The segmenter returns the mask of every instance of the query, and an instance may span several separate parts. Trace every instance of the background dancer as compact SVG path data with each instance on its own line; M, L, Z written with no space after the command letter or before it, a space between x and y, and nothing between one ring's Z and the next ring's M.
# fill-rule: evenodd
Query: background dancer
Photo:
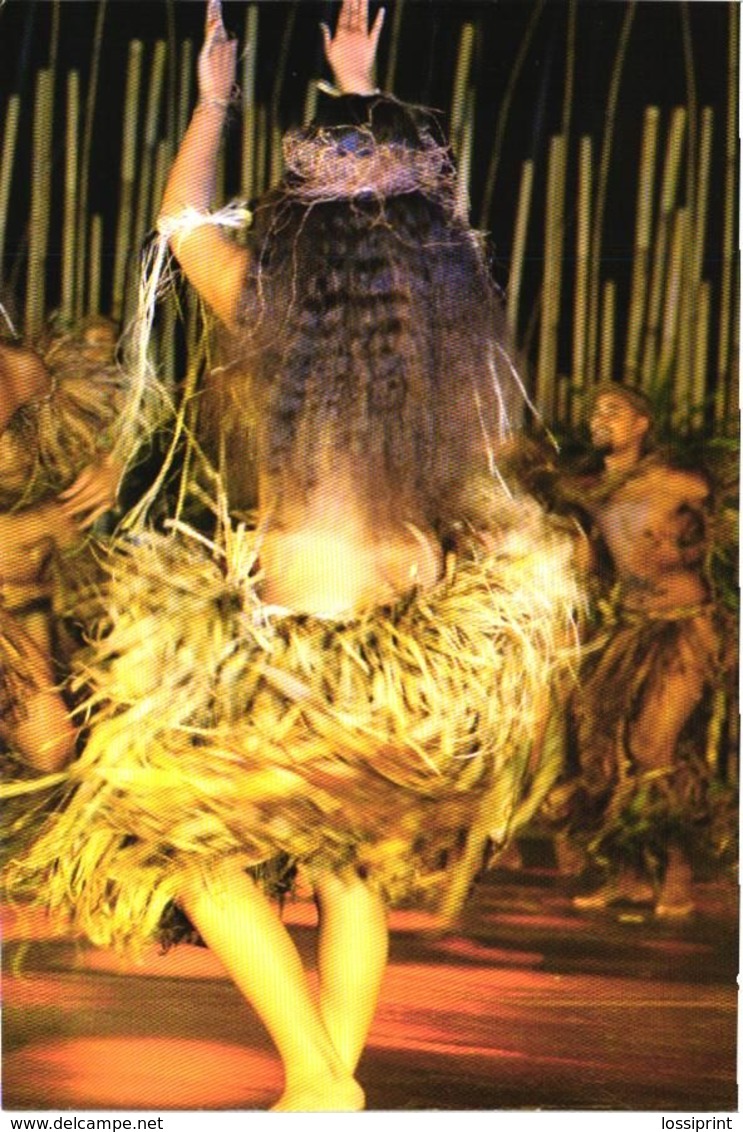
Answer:
M0 471L4 509L0 515L0 647L2 658L3 707L0 734L4 742L29 765L38 771L57 771L72 755L75 731L58 688L61 678L55 655L52 581L50 567L52 558L79 545L96 520L115 505L121 465L99 450L102 428L113 423L115 410L103 371L111 360L112 340L104 348L107 358L100 358L99 328L90 327L91 344L82 335L64 361L48 365L40 353L25 346L0 342ZM99 370L97 388L88 371L91 363ZM48 354L55 359L53 342Z
M85 665L93 689L85 752L70 768L61 802L14 872L20 893L24 876L95 943L140 943L163 931L163 913L179 904L265 1023L285 1066L281 1110L355 1110L365 1105L356 1070L374 1013L387 956L386 904L424 900L446 924L456 917L490 841L505 845L529 789L546 789L558 768L545 726L550 688L570 664L577 593L570 540L500 472L501 453L518 422L521 391L480 240L461 214L453 165L430 117L373 91L372 68L383 15L369 29L367 0L344 0L335 35L323 34L341 97L329 99L316 126L287 135L285 179L257 207L246 247L229 241L209 219L218 149L235 79L236 45L224 32L219 3L209 3L206 41L199 59L199 101L165 188L161 225L187 277L233 335L257 433L258 526L254 534L224 522L208 555L198 539L140 531L113 559L108 621ZM313 887L318 907L318 998L311 991L300 957L269 896L290 884L297 868ZM70 846L95 846L82 860Z
M716 608L704 571L709 535L710 482L701 473L674 467L653 449L653 408L645 395L616 383L598 387L589 421L593 444L603 458L603 471L576 493L593 522L595 536L609 553L614 587L602 647L587 655L577 694L581 784L602 814L596 852L609 858L612 875L603 887L574 901L582 909L600 908L621 901L653 904L657 917L682 917L694 910L690 853L697 837L711 833L712 814L704 814L709 794L703 734L697 730L693 753L681 756L681 735L722 670L723 650Z

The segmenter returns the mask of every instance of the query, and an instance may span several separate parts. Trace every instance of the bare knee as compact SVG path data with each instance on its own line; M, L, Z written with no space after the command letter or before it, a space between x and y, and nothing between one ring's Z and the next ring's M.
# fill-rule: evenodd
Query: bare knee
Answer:
M75 730L70 720L66 705L59 694L50 689L40 689L27 696L23 704L23 718L6 728L6 738L29 765L43 773L53 773L62 769L70 760L74 751Z
M323 920L362 919L368 926L377 928L384 934L386 930L387 920L387 909L381 894L355 873L345 873L341 875L329 873L317 878L314 885L315 895L319 913Z

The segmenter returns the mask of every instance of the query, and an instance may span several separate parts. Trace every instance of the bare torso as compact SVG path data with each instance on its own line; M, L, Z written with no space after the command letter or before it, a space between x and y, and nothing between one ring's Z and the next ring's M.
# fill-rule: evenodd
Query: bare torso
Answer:
M594 510L594 519L612 557L622 589L624 603L629 608L660 611L703 602L709 595L696 558L700 548L685 545L690 526L696 528L700 538L704 523L704 506L709 490L701 476L654 462L646 465L623 483Z

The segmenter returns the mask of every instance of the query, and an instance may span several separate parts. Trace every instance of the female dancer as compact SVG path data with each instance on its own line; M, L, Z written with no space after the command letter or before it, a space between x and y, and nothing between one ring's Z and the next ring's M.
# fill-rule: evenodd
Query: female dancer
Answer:
M569 541L505 480L498 463L518 418L521 390L505 341L503 319L479 240L460 213L454 168L431 117L373 91L371 75L383 14L368 28L368 0L344 0L334 37L324 28L326 54L342 94L329 100L315 126L285 138L286 176L259 204L246 247L233 243L209 221L217 152L235 77L236 45L225 34L218 1L209 0L205 44L199 59L199 101L166 185L161 223L187 278L232 334L257 430L258 526L247 556L245 530L224 525L213 560L177 537L140 533L113 564L109 624L85 670L94 690L86 749L69 771L65 798L19 867L96 943L137 942L161 930L166 909L179 904L265 1023L283 1061L286 1085L277 1110L356 1110L365 1102L355 1071L373 1018L387 956L386 906L402 900L425 900L449 923L464 900L489 838L502 845L524 812L523 797L538 798L556 772L555 748L545 727L549 691L566 662L564 646L577 600ZM319 909L316 1002L295 947L269 898L299 868L313 887Z

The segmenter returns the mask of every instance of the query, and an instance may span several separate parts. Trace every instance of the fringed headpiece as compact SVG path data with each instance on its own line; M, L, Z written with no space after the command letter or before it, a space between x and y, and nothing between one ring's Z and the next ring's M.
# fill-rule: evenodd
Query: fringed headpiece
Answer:
M292 196L312 202L348 199L363 196L386 197L416 192L453 206L456 198L456 172L447 150L428 133L421 133L419 147L414 147L404 141L379 141L370 126L359 125L290 131L283 138L283 151L289 190Z
M318 83L319 93L334 96L319 99L317 118L310 127L290 129L283 138L283 154L286 173L283 187L288 194L308 203L348 200L365 196L381 198L419 192L454 213L457 201L457 172L435 114L422 108L409 105L379 91L371 95L339 94Z

